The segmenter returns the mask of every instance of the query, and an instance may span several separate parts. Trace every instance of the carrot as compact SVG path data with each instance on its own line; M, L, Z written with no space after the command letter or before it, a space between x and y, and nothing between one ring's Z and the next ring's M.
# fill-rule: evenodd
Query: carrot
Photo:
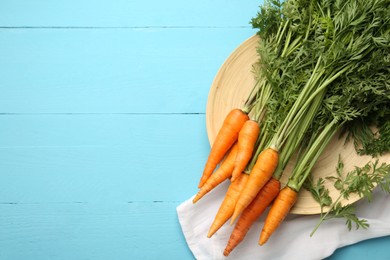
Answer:
M221 183L227 179L231 177L234 166L234 162L237 154L237 148L238 148L237 144L238 143L234 144L225 160L224 160L220 166L207 180L201 188L196 195L193 200L193 203L195 203L199 200L205 195Z
M255 198L242 213L235 226L228 241L228 242L223 254L227 257L235 247L244 239L246 235L253 223L257 220L278 194L280 189L280 182L272 177L267 183L260 191Z
M278 153L274 147L270 147L261 152L256 161L256 162L249 175L249 178L237 201L233 216L231 222L232 224L235 220L249 204L250 204L257 194L268 181L271 177L277 166L279 157Z
M249 118L246 113L239 109L232 109L226 117L224 121L222 126L219 131L212 146L211 150L204 168L204 170L198 186L200 189L203 185L213 172L217 166L224 157L227 152L231 147L238 139L238 134L243 125Z
M207 237L209 238L232 216L236 202L242 189L247 181L249 177L248 175L243 173L238 177L236 181L231 183L227 191L224 199L222 203L209 230Z
M244 171L246 166L250 160L258 137L260 132L260 128L258 122L251 120L247 120L244 124L239 133L238 138L238 150L234 168L232 175L231 181L233 181Z
M267 216L260 236L259 243L261 245L265 244L272 234L277 229L288 214L290 210L297 200L298 194L299 193L287 186L285 186L279 193L272 206Z

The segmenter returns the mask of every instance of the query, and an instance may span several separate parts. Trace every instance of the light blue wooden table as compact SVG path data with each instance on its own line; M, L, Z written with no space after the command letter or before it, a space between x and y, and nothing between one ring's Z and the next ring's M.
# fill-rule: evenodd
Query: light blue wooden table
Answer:
M44 0L29 1L15 0L0 0L0 233L0 259L192 259L193 255L187 246L177 219L176 207L195 193L197 182L209 149L205 125L205 109L210 85L219 68L230 53L243 41L255 33L249 25L249 19L256 14L259 1L232 1L228 0L204 1L83 0L54 1ZM390 237L367 241L338 250L330 259L389 259Z

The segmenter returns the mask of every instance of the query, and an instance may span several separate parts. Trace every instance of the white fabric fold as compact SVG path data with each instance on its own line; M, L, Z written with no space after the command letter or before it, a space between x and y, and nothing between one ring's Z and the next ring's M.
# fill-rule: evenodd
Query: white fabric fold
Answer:
M319 220L319 215L289 215L265 245L259 246L258 241L267 211L255 222L243 241L236 247L228 257L223 256L223 252L233 227L227 222L212 238L207 238L207 232L223 199L228 185L226 181L195 204L193 204L190 198L177 207L178 218L187 243L195 258L199 260L208 259L238 259L243 260L248 259L295 259L308 260L323 259L333 254L336 249L362 241L367 239L390 235L390 196L379 190L375 191L372 203L365 200L356 202L357 213L358 217L367 219L370 225L369 229L348 230L344 219L333 219L323 222L314 235L310 237L311 232Z

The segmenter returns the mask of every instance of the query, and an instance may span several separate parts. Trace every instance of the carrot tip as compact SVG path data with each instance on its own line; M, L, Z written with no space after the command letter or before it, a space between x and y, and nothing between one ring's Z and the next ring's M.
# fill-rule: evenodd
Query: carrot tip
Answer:
M261 246L264 245L267 241L268 239L263 237L262 235L259 242L260 247Z
M230 225L233 225L239 214L237 214L236 210L233 214L233 215L230 221Z
M219 227L217 227L213 225L212 225L209 230L207 236L207 238L210 238L218 231Z
M263 230L261 233L260 238L258 244L261 246L265 244L268 240L269 236L268 233L267 233Z
M236 204L234 211L231 218L231 222L229 223L233 224L239 216L240 216L244 209L240 204Z
M225 249L223 253L223 255L227 257L227 255L228 257L230 253L231 252Z

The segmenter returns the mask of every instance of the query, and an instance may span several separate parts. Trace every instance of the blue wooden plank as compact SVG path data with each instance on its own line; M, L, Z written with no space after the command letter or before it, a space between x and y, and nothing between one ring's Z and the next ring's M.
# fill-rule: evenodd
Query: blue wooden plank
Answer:
M95 259L193 259L193 255L189 250L181 233L180 227L174 214L176 203L164 202L119 203L114 202L110 203L70 203L0 204L0 249L0 259L24 259ZM387 247L390 237L385 237L361 242L338 250L327 260L350 259L360 260L371 259L388 259Z
M347 259L360 260L373 259L382 260L390 259L390 252L388 252L388 246L390 243L390 236L366 240L353 245L347 246L336 250L334 254L325 260L342 260Z
M6 0L0 3L0 88L0 113L12 113L0 116L0 229L0 259L192 259L181 233L175 214L176 205L193 194L208 148L204 125L204 111L209 87L217 70L229 53L241 42L254 33L247 24L262 1L153 1L68 1L56 2L45 0L32 1ZM340 250L330 259L387 259L386 250L390 237L366 241ZM192 115L156 115L156 113L196 113Z
M255 33L252 29L205 28L177 29L100 29L96 30L84 29L71 30L65 29L54 30L48 29L24 29L0 30L0 113L120 113L124 112L141 113L204 113L209 89L219 68L231 52L243 41Z
M205 116L201 114L187 115L176 114L164 115L125 115L2 115L0 119L0 202L11 203L74 202L107 202L170 201L181 202L193 195L197 191L196 187L209 149L205 128Z
M259 5L262 1L257 0L243 1L229 1L223 0L209 1L205 0L179 1L152 1L147 3L142 0L122 0L110 1L106 0L60 1L41 0L35 1L11 0L3 0L0 4L0 26L9 26L13 27L18 26L63 26L67 27L72 26L95 27L148 27L152 26L183 27L204 26L204 27L227 26L249 26L249 21L256 13Z
M92 204L84 203L58 204L0 204L0 258L16 260L23 259L75 259L92 259L96 260L107 259L193 259L193 255L188 248L181 232L175 213L176 204L167 202L163 203L131 203Z
M17 259L24 259L28 255L39 258L48 256L54 259L78 258L74 253L79 249L80 258L94 257L104 259L114 249L118 258L133 256L153 259L154 255L146 250L147 244L140 241L156 234L149 229L142 237L133 237L138 229L133 229L137 226L150 226L149 219L158 219L159 214L163 214L162 220L155 225L166 226L166 222L173 221L178 225L173 207L193 194L207 150L206 136L201 130L204 126L204 115L2 115L0 125L0 167L2 171L0 178L1 217L0 224L5 226L0 236L0 247L11 249L3 251L1 256ZM387 256L383 246L389 238L376 239L375 246L354 246L339 250L331 259L351 259L362 251L370 252L380 259ZM178 246L175 255L167 254L175 259L191 258L177 225L174 229L172 223L168 225L169 231L153 230L166 235L170 252L173 246ZM115 208L118 204L131 205L128 213L119 213L119 219ZM138 250L131 248L125 252L121 243L135 245ZM98 209L79 208L78 205L98 205ZM128 237L121 233L116 237L119 227L123 227ZM19 213L14 213L12 206L22 207ZM116 249L109 241L120 244ZM172 161L179 163L172 166L168 164ZM95 246L100 248L96 251L90 251ZM154 165L149 162L150 157L154 159ZM180 184L169 190L179 180ZM4 210L3 206L11 206L8 210ZM154 205L164 205L156 209ZM168 204L169 212L164 211ZM61 249L69 252L61 253Z

